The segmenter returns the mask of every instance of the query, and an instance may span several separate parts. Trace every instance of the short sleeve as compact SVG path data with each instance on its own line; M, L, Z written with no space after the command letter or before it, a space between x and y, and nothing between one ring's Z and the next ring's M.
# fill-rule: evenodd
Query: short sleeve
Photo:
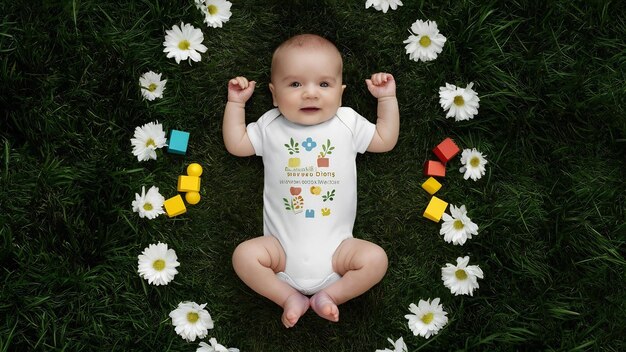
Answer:
M246 128L248 136L254 149L257 156L263 156L263 139L261 127L259 123L261 121L259 121L248 124Z
M347 107L340 107L337 113L338 116L342 121L352 132L354 146L356 151L361 154L365 152L369 146L376 130L376 125L372 123L352 109Z
M255 151L255 155L259 156L263 156L264 135L265 127L280 115L279 109L272 109L264 114L255 122L248 124L246 128L248 136Z

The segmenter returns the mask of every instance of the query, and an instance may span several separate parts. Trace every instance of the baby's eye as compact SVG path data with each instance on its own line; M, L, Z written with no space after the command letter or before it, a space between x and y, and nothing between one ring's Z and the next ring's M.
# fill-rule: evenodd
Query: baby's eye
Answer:
M302 85L298 82L292 82L290 85L290 87L299 87Z
M322 87L328 87L330 86L328 82L323 82L319 85Z

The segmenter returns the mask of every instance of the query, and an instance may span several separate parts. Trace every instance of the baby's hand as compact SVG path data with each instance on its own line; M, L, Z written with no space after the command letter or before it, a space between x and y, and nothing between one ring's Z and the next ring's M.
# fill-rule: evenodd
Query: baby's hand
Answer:
M370 92L375 98L392 97L396 97L396 87L394 78L391 74L387 73L376 73L372 75L370 79L366 79L367 88Z
M228 83L228 102L235 102L245 104L250 97L253 93L256 83L255 81L249 81L244 77L239 76L230 80Z

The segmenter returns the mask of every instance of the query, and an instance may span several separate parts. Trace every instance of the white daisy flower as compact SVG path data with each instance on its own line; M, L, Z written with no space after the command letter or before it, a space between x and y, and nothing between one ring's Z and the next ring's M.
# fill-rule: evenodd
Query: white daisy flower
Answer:
M150 159L157 160L156 149L166 146L167 139L162 125L157 121L145 124L145 125L136 127L134 134L134 138L131 138L131 144L133 147L133 155L137 156L138 161L146 161Z
M381 11L385 14L391 6L391 10L396 10L398 6L402 6L403 5L401 1L399 0L367 0L365 6L366 9L370 7L374 7L375 10Z
M430 61L436 59L439 53L441 52L446 41L446 37L440 34L435 21L428 21L417 20L412 26L410 32L412 33L403 43L407 44L405 47L407 55L409 54L410 59L416 61Z
M201 339L207 336L208 332L208 329L213 329L213 321L208 311L204 309L206 303L199 306L196 302L180 302L177 308L169 314L175 327L175 332L185 339L185 340L193 342L197 337Z
M464 89L451 84L446 83L446 87L440 87L439 92L440 100L440 104L444 111L447 111L446 118L454 117L456 121L468 120L473 118L478 112L480 98L479 100L477 94L472 88L474 82L470 82Z
M163 44L165 48L163 51L167 53L168 58L174 57L177 63L180 63L180 61L189 59L198 62L202 59L198 52L202 53L206 52L208 48L202 44L204 38L201 30L194 27L190 24L185 24L181 21L181 26L174 25L171 30L166 30L166 35Z
M143 74L139 79L142 94L145 99L152 101L157 98L162 98L165 87L167 80L161 80L161 73L157 73L150 71Z
M459 295L473 295L473 291L479 287L477 280L478 278L483 279L483 272L478 265L472 265L468 266L469 260L469 256L458 257L456 266L452 264L448 263L442 269L442 279L446 287L450 289L452 294Z
M159 189L153 185L146 194L145 190L145 186L142 186L142 191L141 195L137 193L135 195L136 199L132 203L133 211L139 213L139 216L142 218L146 217L151 220L164 213L163 206L165 200L163 196L159 193Z
M446 242L456 245L463 245L467 240L472 238L472 236L478 234L478 225L472 222L470 218L467 216L467 212L465 206L457 207L451 204L449 208L452 216L444 213L442 218L444 222L442 224L440 231L440 235L443 235Z
M446 325L448 321L447 314L439 303L440 299L435 297L430 303L430 298L428 301L420 300L417 307L414 303L410 304L409 309L413 314L408 314L404 316L408 321L408 325L415 336L419 335L428 338L438 333L441 328Z
M226 21L227 23L232 14L230 10L232 4L230 1L222 0L195 0L196 6L205 16L204 21L210 27L217 28L221 28Z
M173 249L168 249L168 245L160 242L149 245L138 257L138 271L140 276L145 279L148 280L149 284L153 284L157 286L162 285L166 285L174 279L174 276L179 272L175 269L181 264L177 260L177 255Z
M239 349L235 348L227 348L224 346L218 343L217 342L215 338L210 338L209 343L210 341L210 345L204 342L200 342L198 348L195 352L239 352Z
M403 337L401 337L396 341L395 342L390 338L387 339L392 345L394 349L392 350L387 348L383 350L378 349L374 352L408 352L407 346L403 340Z
M461 156L461 163L465 165L458 170L462 173L464 173L464 179L466 180L471 177L475 181L479 179L484 175L486 171L485 166L488 162L487 161L482 153L476 150L476 148L470 149L464 149Z

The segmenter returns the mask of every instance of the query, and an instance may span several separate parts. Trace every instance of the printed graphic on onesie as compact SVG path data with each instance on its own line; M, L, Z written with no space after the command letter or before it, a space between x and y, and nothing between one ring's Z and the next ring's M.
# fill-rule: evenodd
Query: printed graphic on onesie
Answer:
M302 187L289 187L286 191L291 196L282 198L286 211L294 212L292 214L307 218L328 217L332 214L331 205L336 195L336 190L333 186L336 173L331 162L333 152L335 148L329 138L319 143L311 137L307 137L304 141L298 142L292 137L284 145L287 158L285 171L288 184L297 183L304 179L311 185L304 193ZM291 180L296 182L289 182Z

